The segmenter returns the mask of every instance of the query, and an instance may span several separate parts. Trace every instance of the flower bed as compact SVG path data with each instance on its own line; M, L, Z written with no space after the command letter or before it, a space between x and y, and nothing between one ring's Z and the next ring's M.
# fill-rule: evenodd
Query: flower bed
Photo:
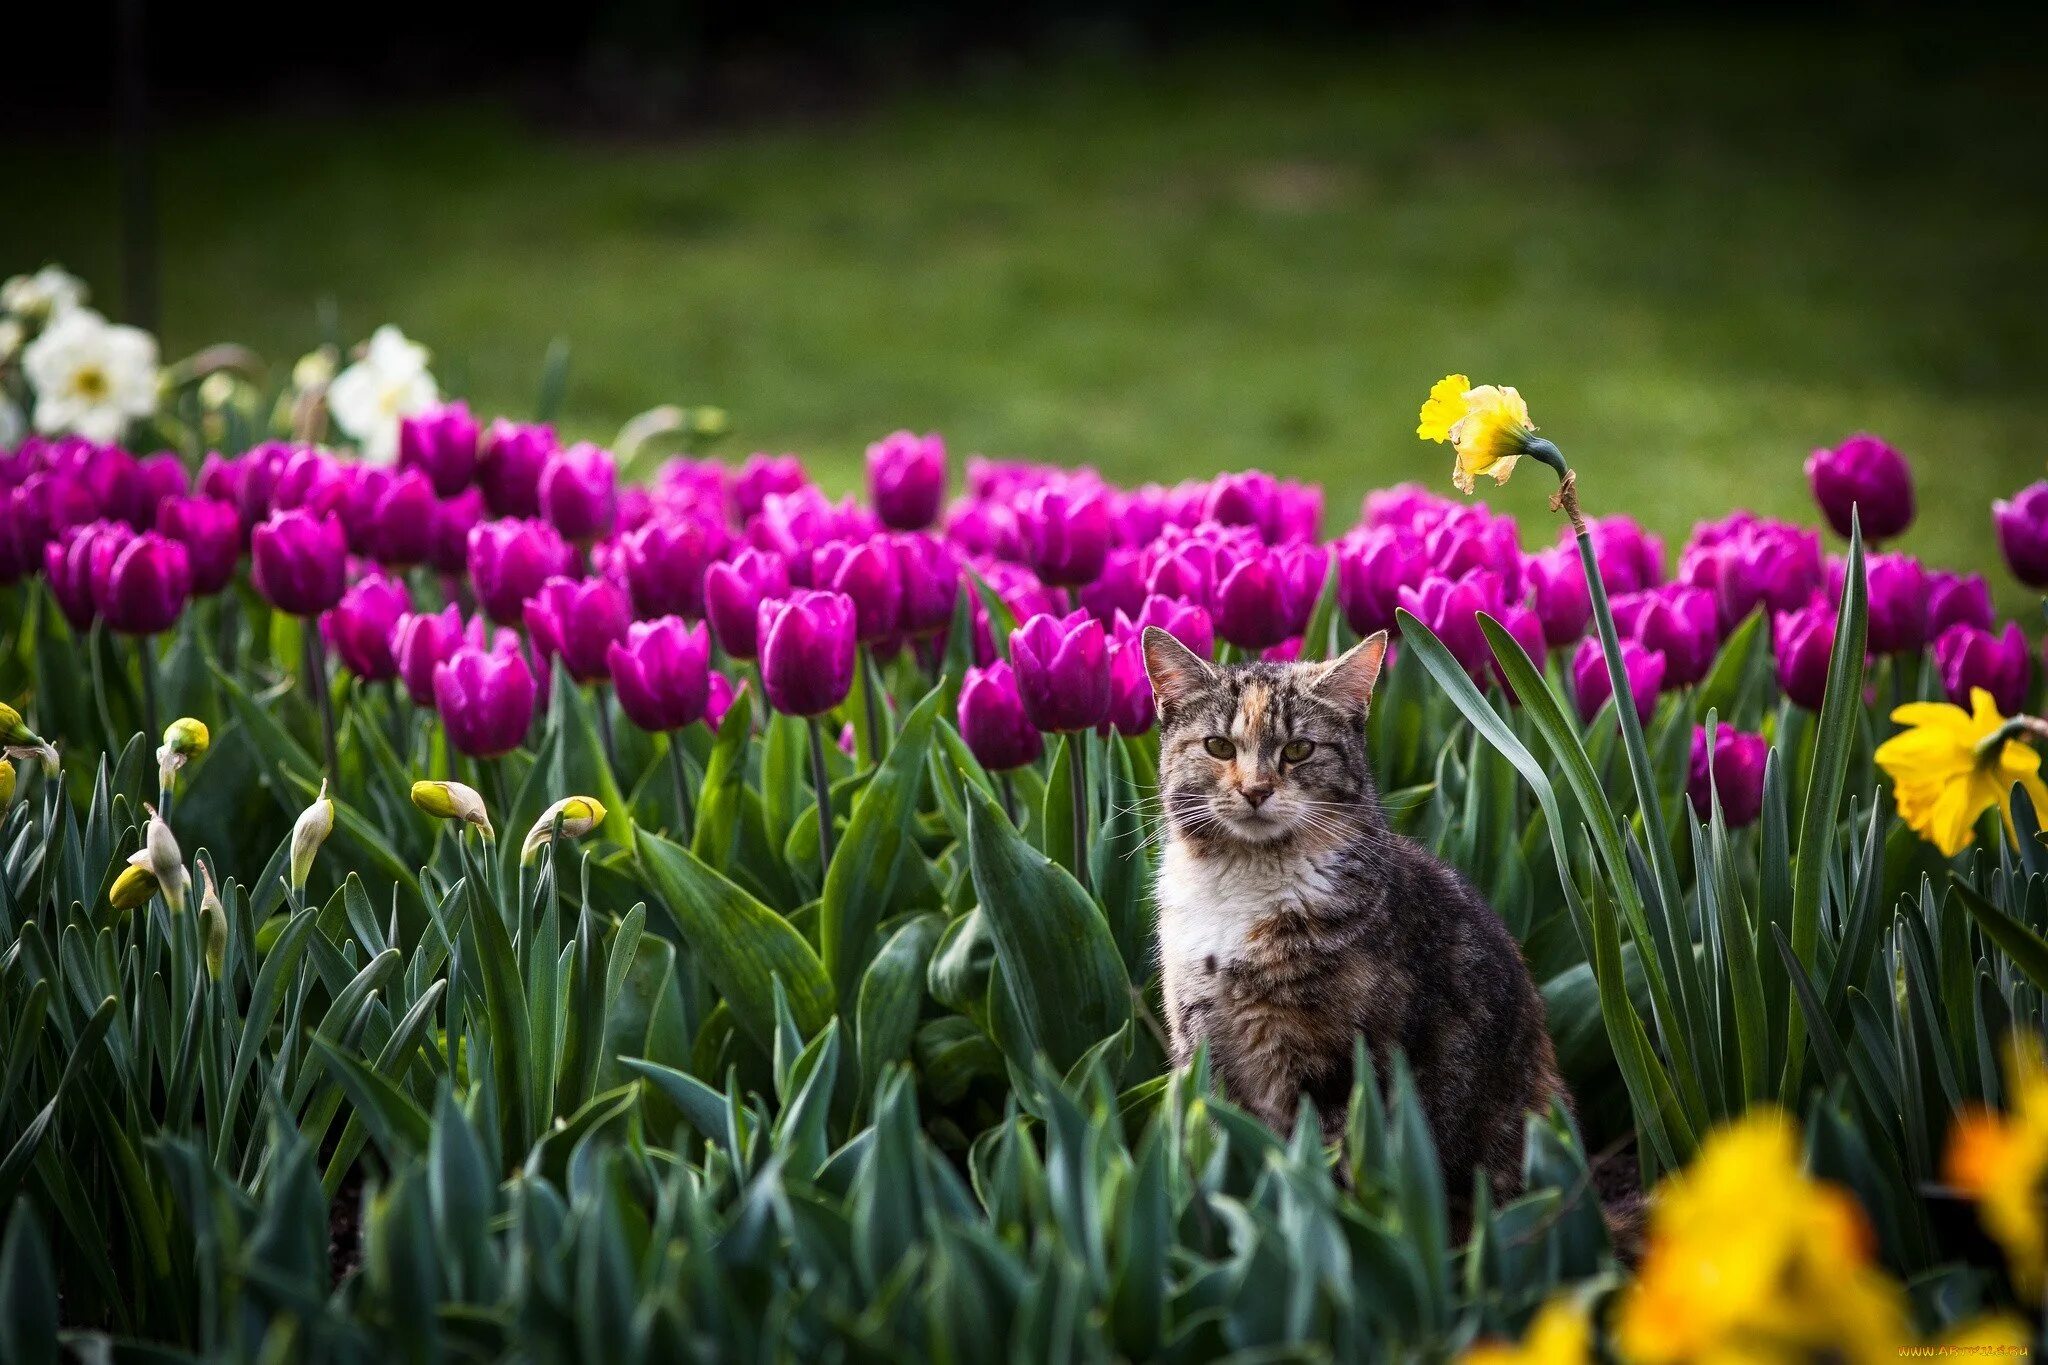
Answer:
M723 414L665 409L634 420L609 450L442 402L421 350L386 328L353 360L317 351L272 388L233 350L157 371L153 348L85 314L75 285L47 275L10 285L0 384L33 426L0 462L0 804L0 1358L106 1337L216 1356L1201 1358L1260 1348L1574 1359L1887 1357L1915 1342L1991 1348L2031 1332L2041 1288L2048 1090L2040 1055L2048 907L2033 650L1981 581L1873 550L1912 521L1911 471L1871 437L1815 453L1805 471L1837 537L1736 513L1668 549L1579 483L1514 391L1446 379L1423 406L1419 435L1455 449L1455 482L1555 473L1560 535L1524 477L1494 495L1517 515L1411 484L1378 493L1331 539L1319 492L1258 471L1124 490L1085 470L972 458L952 502L943 441L902 431L869 447L866 498L831 499L792 456L710 457ZM1500 912L1538 981L1576 1112L1531 1116L1522 1195L1498 1207L1437 1164L1411 1077L1363 1062L1341 1141L1279 1136L1223 1100L1205 1065L1165 1065L1151 937L1157 743L1138 633L1155 625L1207 658L1322 658L1379 629L1398 637L1367 724L1381 789L1396 824L1462 870ZM1630 1163L1657 1189L1639 1266L1612 1247L1594 1183ZM2048 579L2041 486L1994 513L2021 581Z

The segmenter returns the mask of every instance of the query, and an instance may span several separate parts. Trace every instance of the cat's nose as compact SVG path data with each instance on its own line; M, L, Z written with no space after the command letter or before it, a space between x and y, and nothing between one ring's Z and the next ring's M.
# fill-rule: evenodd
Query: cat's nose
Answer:
M1272 795L1275 789L1269 782L1240 788L1241 794L1248 805L1255 809L1261 807Z

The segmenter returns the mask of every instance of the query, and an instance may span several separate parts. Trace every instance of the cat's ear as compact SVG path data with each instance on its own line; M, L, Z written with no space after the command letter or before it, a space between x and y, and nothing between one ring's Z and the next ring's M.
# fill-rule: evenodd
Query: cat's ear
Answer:
M1383 629L1367 638L1327 665L1311 689L1317 695L1345 708L1362 714L1367 711L1388 647L1388 635Z
M1157 626L1148 626L1142 633L1142 648L1146 670L1162 716L1167 715L1197 693L1215 684L1216 674L1212 667L1167 631Z

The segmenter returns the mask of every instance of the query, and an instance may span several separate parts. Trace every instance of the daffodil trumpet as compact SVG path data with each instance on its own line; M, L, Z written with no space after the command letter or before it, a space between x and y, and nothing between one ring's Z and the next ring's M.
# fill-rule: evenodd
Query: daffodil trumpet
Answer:
M1975 688L1969 710L1946 702L1915 702L1895 708L1890 718L1904 728L1878 747L1873 758L1892 780L1894 798L1901 821L1950 858L1971 844L1978 821L1988 810L1997 809L2009 838L2018 839L2011 812L2013 787L2024 789L2037 812L2048 812L2048 787L2040 777L2041 756L2029 741L2048 740L2048 722L2032 716L2003 717L1988 690Z

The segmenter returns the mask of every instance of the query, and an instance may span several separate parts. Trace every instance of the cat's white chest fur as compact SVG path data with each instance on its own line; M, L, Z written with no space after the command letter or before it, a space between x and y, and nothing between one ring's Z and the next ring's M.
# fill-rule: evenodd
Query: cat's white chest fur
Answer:
M1166 844L1155 882L1160 963L1169 1015L1178 1014L1177 1003L1187 985L1239 962L1247 952L1249 931L1256 923L1276 913L1297 912L1330 892L1329 878L1316 859L1305 857L1196 857L1180 839Z

